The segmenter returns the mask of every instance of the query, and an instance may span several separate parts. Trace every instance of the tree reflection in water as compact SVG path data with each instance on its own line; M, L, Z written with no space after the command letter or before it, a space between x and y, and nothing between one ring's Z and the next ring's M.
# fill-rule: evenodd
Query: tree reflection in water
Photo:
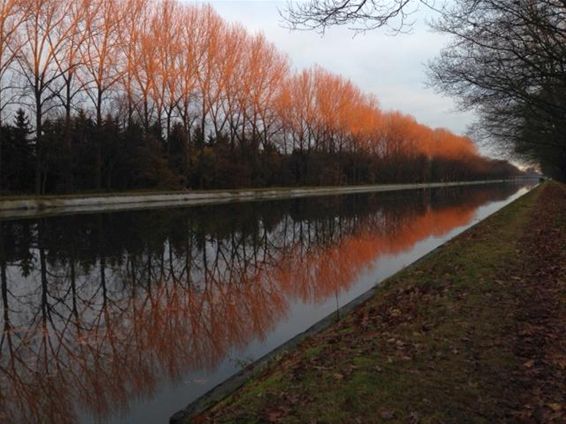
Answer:
M459 226L469 223L478 207L492 201L505 199L519 188L512 185L495 185L473 188L344 196L166 210L71 216L34 220L0 222L1 335L0 342L0 422L77 422L77 407L103 419L117 410L127 410L131 397L151 396L162 377L174 382L190 370L213 370L230 350L244 347L255 339L264 339L277 322L285 318L291 302L319 303L350 288L357 276L383 255L403 252L425 237L442 235Z

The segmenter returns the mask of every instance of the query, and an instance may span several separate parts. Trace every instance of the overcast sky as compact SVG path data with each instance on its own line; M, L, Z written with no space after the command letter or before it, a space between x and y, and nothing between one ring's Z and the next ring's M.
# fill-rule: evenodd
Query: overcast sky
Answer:
M415 116L418 121L433 127L444 127L462 135L473 119L471 114L457 111L454 102L426 87L426 63L437 55L447 40L444 36L433 32L426 26L426 20L433 17L433 12L422 8L414 13L411 18L415 23L410 34L388 35L387 30L378 30L356 35L345 27L329 29L323 36L311 31L290 31L284 27L278 10L285 7L287 1L273 0L208 0L225 20L240 22L251 31L262 31L279 49L287 54L296 70L318 64L351 80L365 91L376 94L384 110L394 109Z

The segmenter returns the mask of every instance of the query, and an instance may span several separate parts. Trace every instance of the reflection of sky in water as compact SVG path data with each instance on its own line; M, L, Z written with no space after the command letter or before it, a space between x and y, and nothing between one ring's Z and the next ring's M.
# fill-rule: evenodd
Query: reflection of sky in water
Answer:
M155 233L153 237L135 239L135 232L127 239L101 240L94 229L87 231L79 244L84 251L75 267L75 286L79 288L85 307L78 319L87 324L80 335L67 330L73 317L73 304L67 300L70 289L70 258L52 258L49 253L50 238L41 242L47 246L44 256L55 314L50 329L51 363L60 357L57 349L61 346L85 357L87 369L96 368L97 357L106 367L114 361L124 361L123 368L135 354L118 351L129 342L120 339L122 334L134 337L148 355L138 377L134 367L123 375L76 376L86 397L79 401L72 393L69 400L38 388L33 398L40 406L38 417L53 403L64 409L66 400L77 405L77 412L84 422L101 420L89 415L89 392L109 390L110 384L125 385L128 395L110 405L102 401L101 405L113 412L105 422L167 422L169 416L237 371L243 362L259 358L363 293L379 282L523 193L518 185L490 185L425 192L386 193L214 207L168 211L150 212L156 228L149 228L142 219L141 230ZM10 301L18 306L11 313L26 333L26 322L36 322L41 313L42 290L29 290L41 286L42 277L37 270L43 260L35 254L29 276L23 277L20 267L8 266L6 270ZM184 274L163 273L164 261L160 264L157 257L138 265L148 266L148 273L139 272L135 284L126 284L131 277L128 267L148 249L175 259L176 270L182 269L182 230L201 235L193 238L191 261L195 264L207 264L210 273L191 269L192 290L182 289ZM261 247L243 269L231 269L229 264L241 263L238 234L247 234L245 241ZM9 366L13 359L3 338L0 362L5 371L0 374L3 393L11 389L13 372ZM184 359L183 354L192 348L178 343L196 343L202 364L208 364L208 370L196 369L190 364L192 351ZM62 362L59 371L52 365L50 377L40 376L42 383L75 369ZM36 328L31 344L23 344L22 350L33 356L41 342ZM20 245L7 252L8 264L14 264L25 250ZM166 332L176 319L175 331L194 331L202 340L194 341L186 334ZM217 310L225 321L207 326L206 316L215 316ZM134 226L143 212L132 213L123 221ZM115 252L105 259L104 273L100 273L101 263L97 252ZM174 212L180 214L161 230L159 224ZM112 237L112 229L98 226L104 239ZM195 303L187 311L178 309L192 298ZM107 314L100 314L101 298L106 299ZM251 279L243 283L236 280L243 272ZM298 236L297 224L311 230ZM171 349L179 353L171 358L161 357ZM105 352L100 358L91 350L98 347ZM143 311L144 315L123 313L131 309ZM33 407L20 400L33 416ZM165 278L167 283L156 285L157 278ZM59 333L66 337L59 347ZM172 375L164 372L167 367L173 367ZM11 224L7 222L2 226L4 233ZM151 297L144 291L158 290ZM231 330L243 332L237 338ZM215 227L214 220L225 223ZM192 310L201 314L187 316ZM272 296L281 297L275 304ZM267 208L257 216L254 212ZM105 289L108 297L100 297ZM68 375L64 382L73 382ZM163 333L171 338L162 340Z

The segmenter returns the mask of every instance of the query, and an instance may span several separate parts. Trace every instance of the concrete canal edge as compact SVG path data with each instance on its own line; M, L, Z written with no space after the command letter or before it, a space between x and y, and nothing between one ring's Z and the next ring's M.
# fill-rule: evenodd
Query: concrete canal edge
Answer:
M0 198L0 218L14 218L77 213L107 212L125 210L226 203L231 202L259 200L264 200L360 193L394 191L498 183L505 182L510 180L487 180L479 181L400 184L347 186L258 189L220 190L207 191L165 192L112 194L55 196Z
M378 282L370 289L316 323L303 332L298 334L280 346L253 362L231 377L216 386L192 402L188 406L172 415L169 420L169 424L187 424L191 418L204 412L236 391L252 378L263 370L274 361L276 361L286 353L292 350L306 338L322 331L329 327L343 317L347 315L373 297L375 293L384 282L395 277L399 273L417 267L444 248L447 241L424 255L415 261L384 279ZM469 226L466 231L484 222L482 220ZM503 207L505 208L519 200L522 195Z

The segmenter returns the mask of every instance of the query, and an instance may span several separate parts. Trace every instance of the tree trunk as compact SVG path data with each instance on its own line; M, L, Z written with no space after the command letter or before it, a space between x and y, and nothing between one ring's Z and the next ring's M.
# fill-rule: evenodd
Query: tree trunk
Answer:
M102 99L103 93L101 89L99 89L97 94L96 115L96 141L95 176L95 188L100 191L102 187L102 158L103 154L102 149L102 109Z
M72 192L74 188L73 173L73 156L71 138L71 107L72 99L71 88L72 76L69 76L69 78L66 82L65 114L64 144L66 151L66 163L64 181L65 191Z
M42 113L41 94L36 88L35 93L35 99L36 107L35 116L36 138L35 148L36 150L35 173L35 194L38 195L42 194L42 157L43 155L41 142L42 130Z

